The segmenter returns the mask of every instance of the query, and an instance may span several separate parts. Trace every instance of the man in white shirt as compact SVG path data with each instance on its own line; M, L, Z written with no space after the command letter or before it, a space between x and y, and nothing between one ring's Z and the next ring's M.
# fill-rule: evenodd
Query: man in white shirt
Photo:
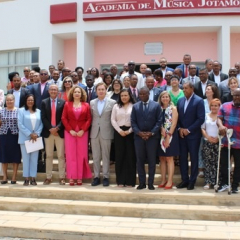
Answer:
M143 80L142 74L139 73L135 71L135 66L136 66L134 61L129 61L128 64L128 72L121 75L120 81L121 79L122 83L125 76L130 76L134 74L137 75L138 79L137 88L139 88L139 89L144 86L145 86L144 78Z
M63 82L59 79L60 75L59 71L58 70L54 70L52 73L52 80L49 81L50 86L52 84L54 84L58 86L58 90L61 91L62 89L62 84Z

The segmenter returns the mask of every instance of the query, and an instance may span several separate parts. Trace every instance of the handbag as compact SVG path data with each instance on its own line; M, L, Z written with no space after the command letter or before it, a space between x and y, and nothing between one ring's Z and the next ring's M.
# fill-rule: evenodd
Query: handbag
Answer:
M45 151L40 150L39 153L38 161L37 170L38 173L46 173L46 155Z

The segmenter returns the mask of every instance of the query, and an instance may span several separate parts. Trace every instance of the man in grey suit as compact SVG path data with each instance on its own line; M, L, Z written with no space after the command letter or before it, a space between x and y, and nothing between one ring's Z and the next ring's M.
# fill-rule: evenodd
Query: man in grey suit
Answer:
M100 167L101 169L100 163L102 159L103 182L103 186L109 186L109 175L110 155L111 143L114 136L114 132L113 128L111 124L111 117L112 109L116 102L114 100L106 98L107 88L106 84L102 82L96 85L96 92L99 98L93 99L90 103L92 118L92 126L90 136L92 149L93 159L94 179L91 185L96 186L100 184Z
M195 84L200 81L200 79L197 75L196 77L197 69L196 65L190 64L189 67L189 76L187 77L182 80L182 84L184 84L184 83L189 81L193 83L194 84Z

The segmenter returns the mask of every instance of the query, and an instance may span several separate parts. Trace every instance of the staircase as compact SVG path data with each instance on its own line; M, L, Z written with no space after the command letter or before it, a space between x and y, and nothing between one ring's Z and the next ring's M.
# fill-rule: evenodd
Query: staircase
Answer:
M13 237L47 239L85 239L89 240L112 239L122 239L126 240L137 239L207 239L240 239L240 194L230 195L225 192L215 194L214 189L208 190L203 190L204 179L198 179L196 187L192 192L185 189L175 189L169 190L157 189L153 191L146 189L140 191L133 188L118 188L115 183L114 165L111 166L110 187L99 186L95 187L90 186L90 179L81 186L58 185L57 161L55 159L54 164L53 183L48 186L42 184L45 178L45 174L39 173L37 179L38 186L23 186L22 170L19 170L18 184L14 185L8 184L0 186L0 237ZM179 168L176 167L175 172L174 183L178 183L180 179ZM155 180L156 186L160 181L160 174L158 165ZM8 177L12 175L10 169Z

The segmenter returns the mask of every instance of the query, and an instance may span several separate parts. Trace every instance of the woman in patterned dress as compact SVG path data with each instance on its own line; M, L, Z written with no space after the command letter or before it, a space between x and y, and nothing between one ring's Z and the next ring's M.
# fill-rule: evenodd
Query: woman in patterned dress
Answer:
M159 154L160 158L160 166L162 179L160 185L158 186L159 188L170 189L173 187L174 163L173 156L179 156L179 149L178 136L176 127L178 118L178 113L176 108L172 103L170 95L167 91L163 91L159 97L159 104L161 105L163 117L163 125L161 129L161 135L160 150ZM166 179L166 174L168 171L168 179Z
M19 109L14 106L15 99L14 95L10 94L9 93L6 97L6 107L0 110L0 162L2 163L3 173L3 179L0 184L8 184L7 173L8 164L11 163L13 164L13 172L11 184L16 184L16 179L18 167L21 162L21 155L20 146L18 143L18 133L19 133L17 120L18 118L18 110Z

